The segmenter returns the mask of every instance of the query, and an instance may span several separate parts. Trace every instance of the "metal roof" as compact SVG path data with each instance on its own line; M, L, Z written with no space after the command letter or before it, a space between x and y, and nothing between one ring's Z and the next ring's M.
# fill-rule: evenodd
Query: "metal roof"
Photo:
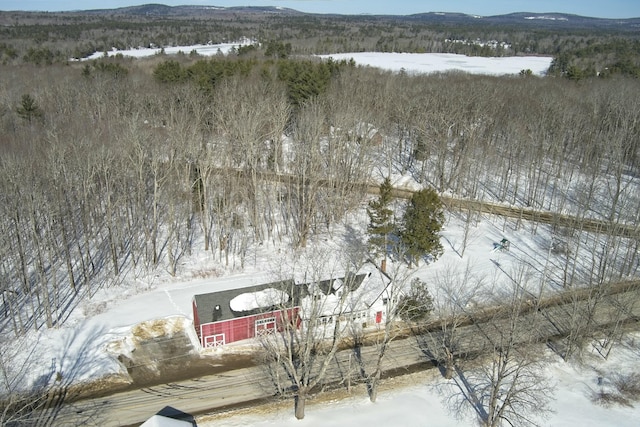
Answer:
M302 298L309 295L309 288L313 285L309 283L296 284L294 280L291 279L269 283L197 295L194 295L193 299L195 303L197 314L200 324L228 320L282 309L283 305L291 307L299 306ZM244 311L235 311L231 309L230 302L239 295L263 291L270 288L285 291L289 296L289 301L279 302L272 305ZM349 291L354 291L362 284L367 274L348 274L344 277L325 280L316 282L317 287L326 295L335 293L340 286L346 286Z
M264 307L253 310L237 312L231 310L230 301L234 298L242 294L262 291L270 288L279 289L287 292L291 299L285 303L294 305L294 298L298 299L297 293L299 292L297 286L293 280L284 280L265 284L228 290L197 295L193 297L196 307L198 317L201 324L225 320L257 314L261 312L266 312L281 308L273 306L269 307Z

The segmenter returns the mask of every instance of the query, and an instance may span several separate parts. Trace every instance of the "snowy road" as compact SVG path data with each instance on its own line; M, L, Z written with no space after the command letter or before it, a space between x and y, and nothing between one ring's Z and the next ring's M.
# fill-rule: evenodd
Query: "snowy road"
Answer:
M213 375L116 394L107 397L84 400L64 405L58 410L52 410L41 418L50 418L54 425L77 426L115 426L138 425L164 408L168 406L193 415L235 405L246 405L255 402L264 403L273 397L276 390L266 370L261 367L250 367ZM387 358L386 369L419 364L426 361L412 338L395 342ZM361 367L356 365L352 349L342 351L335 358L329 382L341 380L351 372L354 377ZM363 352L364 359L371 363L375 354L374 348L368 346Z
M167 406L194 415L230 406L269 401L274 394L275 388L265 369L260 367L250 367L175 383L171 383L113 395L105 398L91 399L63 405L41 415L54 425L74 425L117 426L139 424ZM532 334L524 337L527 341L544 342L547 338L565 335L572 316L578 311L589 310L593 324L599 327L623 321L638 321L640 317L640 282L635 281L619 286L619 291L594 303L593 294L585 292L568 294L563 298L556 297L525 312L520 319L523 325L531 328ZM393 342L385 359L384 369L398 372L417 365L430 366L430 360L424 355L430 351L425 345L434 340L422 340L412 337ZM497 320L486 316L478 318L478 322L460 328L458 336L465 353L480 352L493 340L492 334L499 334L507 328L499 326L505 319ZM337 353L327 382L348 381L358 382L361 365L356 363L353 348ZM362 347L365 368L372 369L375 356L375 346Z

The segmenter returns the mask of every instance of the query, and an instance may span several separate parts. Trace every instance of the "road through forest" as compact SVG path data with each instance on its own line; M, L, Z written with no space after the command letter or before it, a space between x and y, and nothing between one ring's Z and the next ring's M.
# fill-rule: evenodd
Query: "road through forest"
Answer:
M167 405L192 414L214 411L226 407L271 399L275 392L274 384L270 382L265 369L245 362L221 373L221 368L211 370L212 375L205 374L196 378L131 390L100 398L77 400L65 395L66 390L60 389L50 394L48 409L39 413L39 425L89 425L102 426L133 425L142 422ZM441 197L447 209L459 209L545 223L626 237L635 237L639 235L638 227L587 218L582 218L471 200ZM535 303L538 308L525 314L520 321L536 325L536 340L541 342L569 333L571 322L570 316L579 308L577 304L593 304L592 292L575 293L567 292ZM611 287L616 303L602 302L593 308L593 318L600 327L620 321L637 321L640 317L640 308L637 303L640 285L634 281ZM420 365L430 365L431 350L424 348L427 342L418 335L394 341L385 359L385 369L396 373ZM460 329L461 343L465 353L481 352L491 338L491 331L496 331L495 320L484 312ZM353 360L354 349L346 349L337 354L331 372L334 381L363 381ZM294 185L303 185L298 178L286 175L261 172L259 178ZM376 347L362 347L362 354L366 365L372 366ZM353 184L369 194L378 194L379 186L367 184ZM415 192L395 187L392 194L399 198L410 198ZM234 171L240 180L246 178L244 171ZM620 317L621 300L628 309ZM321 186L333 186L337 183L322 181Z
M469 199L458 198L444 195L439 195L443 203L449 210L468 210L475 212L508 217L523 220L550 224L560 227L574 228L584 231L607 234L624 237L640 238L640 225L591 218L587 216L571 216L547 211ZM251 174L245 171L236 169L214 169L215 173L235 173L238 180L260 179L290 185L305 185L304 181L299 177L292 175L272 172L256 171ZM318 179L316 184L326 187L348 187L352 189L359 189L364 193L375 195L379 194L379 185L368 183L346 183L336 180ZM398 187L392 187L392 195L397 198L410 199L416 191Z
M251 366L243 368L176 382L119 393L104 397L65 403L63 395L51 394L51 404L49 409L41 412L37 425L48 426L115 426L138 425L165 407L171 407L192 415L215 411L234 406L268 401L275 398L276 390L275 381L263 366ZM638 321L640 317L640 281L630 281L609 286L596 295L592 292L578 291L569 291L541 301L529 300L519 319L521 328L529 332L518 339L528 343L533 341L543 343L571 333L572 319L576 312L589 313L593 328L605 328L609 326ZM426 339L431 334L438 334L441 329L435 323L430 329L392 342L384 361L384 371L399 374L415 368L433 367L432 359L428 355L433 353L428 344L438 340ZM486 348L492 348L498 337L507 328L500 323L509 321L491 309L480 312L470 313L471 319L458 329L457 335L461 354L482 354ZM325 383L345 385L363 381L361 366L373 370L376 354L376 346L364 346L359 349L364 365L356 363L356 352L353 347L337 352Z

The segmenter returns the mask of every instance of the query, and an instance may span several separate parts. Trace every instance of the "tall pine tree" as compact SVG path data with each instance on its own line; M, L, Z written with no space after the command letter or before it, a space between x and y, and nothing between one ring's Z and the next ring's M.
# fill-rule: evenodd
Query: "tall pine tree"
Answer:
M443 248L440 242L439 232L441 231L444 220L444 213L442 203L437 193L432 189L428 188L415 193L411 199L403 217L403 222L400 236L411 262L417 264L420 257L426 254L430 254L435 260L442 254Z
M378 198L369 202L367 211L370 221L368 226L369 242L369 248L374 257L383 256L386 260L386 255L388 250L389 238L395 227L393 221L393 211L388 207L392 200L392 185L388 176L380 186L379 194Z

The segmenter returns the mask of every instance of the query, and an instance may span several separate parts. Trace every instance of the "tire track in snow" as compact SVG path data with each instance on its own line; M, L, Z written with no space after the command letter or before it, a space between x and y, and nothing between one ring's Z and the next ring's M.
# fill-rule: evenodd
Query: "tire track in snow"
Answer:
M171 295L168 289L165 289L164 291L168 298L171 305L175 308L178 313L186 317L188 317L188 314L183 311L180 307L174 300Z

